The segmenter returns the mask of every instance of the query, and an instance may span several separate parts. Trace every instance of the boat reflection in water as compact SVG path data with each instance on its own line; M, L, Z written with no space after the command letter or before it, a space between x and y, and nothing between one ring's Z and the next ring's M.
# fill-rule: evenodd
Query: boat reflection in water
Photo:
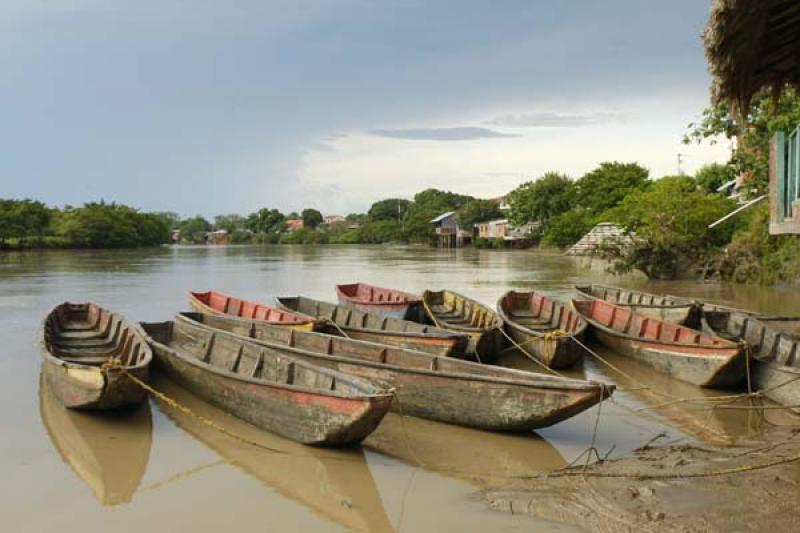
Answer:
M67 409L55 396L48 382L42 375L39 386L40 414L43 425L60 456L91 489L96 499L106 507L130 502L142 479L148 463L152 439L152 417L149 402L112 412L89 412Z
M261 430L210 405L160 373L156 373L151 380L157 389L195 413L248 440L256 442L269 449L263 449L229 436L193 417L160 401L157 406L178 426L218 454L224 459L282 495L307 507L319 516L336 524L347 530L372 531L388 531L392 529L362 450L358 447L332 450L302 445Z
M509 479L538 475L566 466L566 460L556 448L534 433L524 434L491 433L469 428L439 423L419 418L389 413L379 427L362 443L368 448L410 464L419 466L431 471L479 485L483 488L503 487Z
M700 441L721 445L730 445L742 438L757 437L775 424L792 423L791 414L778 410L738 409L713 408L716 402L706 401L682 401L686 399L712 399L742 393L744 389L714 390L700 387L673 378L639 362L613 353L607 349L596 349L600 356L630 377L633 381L602 364L594 360L587 364L594 378L618 383L618 388L615 400L634 409L651 408L639 410L643 415L660 421ZM745 407L750 404L746 400L726 405Z

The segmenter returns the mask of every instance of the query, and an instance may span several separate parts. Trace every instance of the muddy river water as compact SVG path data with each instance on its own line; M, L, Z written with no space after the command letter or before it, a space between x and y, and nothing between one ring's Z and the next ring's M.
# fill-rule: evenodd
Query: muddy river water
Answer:
M537 288L566 300L576 282L603 282L701 298L772 313L800 314L800 291L687 282L651 283L636 277L612 278L597 264L534 251L439 250L399 246L235 247L185 247L130 251L54 251L0 254L0 418L3 424L0 452L0 511L5 531L195 531L248 530L567 531L569 526L491 511L476 494L479 489L502 488L509 477L533 475L565 466L590 446L598 407L550 428L527 435L492 434L391 414L361 448L338 451L300 446L255 429L206 404L167 379L155 376L155 387L216 423L283 453L277 454L235 440L156 400L122 416L99 416L66 411L40 383L39 326L46 312L59 302L91 300L123 313L131 320L162 321L186 307L184 290L213 288L252 299L299 294L333 301L333 283L358 280L412 291L448 287L492 305L505 289ZM662 391L681 398L721 394L673 381L605 350L597 351L626 376L591 358L567 374L619 384L613 401L602 404L594 445L601 454L619 458L648 442L702 442L724 444L758 437L765 422L748 411L719 411L683 406L644 409L663 403ZM535 370L536 366L521 355L509 353L500 364Z

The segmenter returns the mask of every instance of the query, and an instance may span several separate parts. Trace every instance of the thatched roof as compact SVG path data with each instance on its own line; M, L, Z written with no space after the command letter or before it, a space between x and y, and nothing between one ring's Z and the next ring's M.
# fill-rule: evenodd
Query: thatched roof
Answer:
M786 83L800 87L800 0L712 0L711 16L704 34L706 52L714 82L713 95L715 99L726 99L738 105L740 109L746 110L753 95L762 88L771 88L778 93Z

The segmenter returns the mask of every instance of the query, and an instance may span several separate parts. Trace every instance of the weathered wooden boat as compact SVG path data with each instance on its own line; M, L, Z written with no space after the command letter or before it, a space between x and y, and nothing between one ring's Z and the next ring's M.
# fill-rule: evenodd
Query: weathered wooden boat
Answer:
M336 292L340 305L353 308L363 312L400 319L406 319L418 311L421 304L421 299L419 295L393 289L383 288L359 282L348 284L336 284Z
M572 305L592 327L592 331L599 341L620 354L638 359L659 371L702 387L725 387L740 384L745 377L746 366L745 352L742 346L731 341L682 326L637 313L627 307L621 307L599 299L589 300L573 300Z
M130 502L144 475L148 463L152 440L152 417L149 404L144 402L129 409L97 413L66 408L55 396L48 381L41 374L39 389L39 403L41 420L55 448L65 463L88 485L96 499L104 506L113 506Z
M182 313L175 316L175 325L204 331L207 336L213 331L223 331L255 339L260 345L286 356L357 376L376 380L394 388L396 397L393 409L407 415L486 430L505 431L526 431L551 425L579 413L608 397L614 390L614 386L492 366L323 334L288 330L246 320L194 313Z
M159 365L174 379L208 401L259 427L304 444L327 445L343 445L359 442L378 425L392 404L392 391L355 377L292 358L258 343L226 332L211 330L184 320L142 324Z
M284 309L280 309L260 303L239 299L217 291L197 292L189 291L188 296L191 307L199 312L213 314L225 315L253 319L280 326L310 331L315 328L315 321L310 317L291 312Z
M527 292L508 291L500 297L497 303L497 312L502 320L507 334L526 351L550 368L567 368L575 364L583 356L583 348L575 340L582 341L587 325L586 321L569 307L535 291Z
M743 310L714 304L703 303L703 327L722 337L737 341L745 341L751 350L752 364L751 370L752 384L755 390L763 391L767 397L774 401L793 408L795 412L800 412L800 317L766 316Z
M632 309L636 313L666 321L689 326L695 328L699 327L699 307L696 302L688 299L673 296L653 294L635 290L594 284L590 285L576 285L575 289L581 297L604 300L615 305Z
M152 379L155 387L196 414L266 449L233 438L165 402L158 401L159 408L180 428L221 457L227 463L284 497L298 504L344 531L375 532L387 532L392 530L390 521L386 514L374 479L371 473L362 448L330 449L302 445L260 429L213 406L171 380L162 373L156 373Z
M121 315L109 311L93 303L74 304L65 302L55 307L45 318L43 326L43 373L54 393L67 407L99 410L112 409L142 402L147 396L147 392L127 376L128 373L143 381L147 380L152 354L139 327L126 321Z
M466 335L415 322L376 315L326 302L304 297L281 297L276 299L280 308L312 317L319 321L315 330L329 334L346 336L350 338L410 349L443 356L463 357L467 349L469 340Z
M488 362L494 360L502 351L507 343L503 333L503 322L497 314L486 306L472 299L449 290L433 291L427 290L422 295L424 308L430 320L438 327L469 336L470 341L467 352L477 357L480 362Z

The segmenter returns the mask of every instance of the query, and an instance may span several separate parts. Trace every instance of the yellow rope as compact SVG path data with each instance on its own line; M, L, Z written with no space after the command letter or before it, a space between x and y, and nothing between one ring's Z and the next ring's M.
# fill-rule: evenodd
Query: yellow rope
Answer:
M282 454L286 454L287 452L266 446L256 441L247 438L217 424L213 421L203 416L196 413L188 407L169 397L165 394L155 389L128 371L122 366L113 366L112 360L108 360L108 368L119 368L129 379L154 396L171 407L232 438L241 442L272 452Z
M530 353L506 333L502 328L498 328L502 335L515 347L524 355L535 363L543 368L547 371L557 376L562 377L567 377L562 374L551 368L532 354Z

